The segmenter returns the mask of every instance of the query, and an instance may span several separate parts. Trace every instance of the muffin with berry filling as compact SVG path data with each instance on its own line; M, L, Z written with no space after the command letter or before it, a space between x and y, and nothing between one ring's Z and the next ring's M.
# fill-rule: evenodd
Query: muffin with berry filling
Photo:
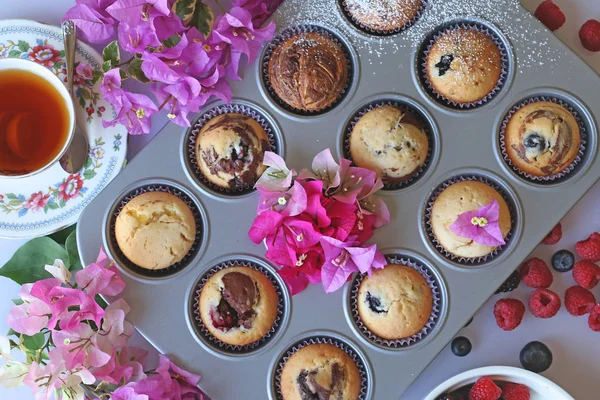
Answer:
M351 18L358 24L363 27L374 31L385 32L395 31L404 27L412 22L419 12L423 5L422 0L345 0L343 4Z
M210 333L222 342L232 345L248 345L261 339L270 331L275 321L278 310L278 297L274 286L264 274L251 268L242 266L232 266L219 271L209 278L201 290L199 305L200 315L203 323Z

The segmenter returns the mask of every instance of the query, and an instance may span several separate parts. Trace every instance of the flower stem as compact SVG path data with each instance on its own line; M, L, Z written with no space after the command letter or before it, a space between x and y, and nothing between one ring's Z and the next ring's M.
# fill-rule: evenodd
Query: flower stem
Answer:
M159 111L163 109L166 104L173 98L171 97L173 96L169 95L158 108Z
M128 64L136 57L131 57L130 59L122 63L117 65L116 67L120 67L124 65Z

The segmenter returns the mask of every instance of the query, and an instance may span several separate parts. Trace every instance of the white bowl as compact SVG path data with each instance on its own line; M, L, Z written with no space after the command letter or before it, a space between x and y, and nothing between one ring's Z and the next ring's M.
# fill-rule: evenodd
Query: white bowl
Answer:
M496 381L503 381L522 384L530 388L531 400L573 400L575 399L553 382L538 374L519 368L504 366L490 366L467 371L451 378L441 384L432 391L424 400L434 400L439 396L443 394L473 383L478 379L484 376L487 376Z

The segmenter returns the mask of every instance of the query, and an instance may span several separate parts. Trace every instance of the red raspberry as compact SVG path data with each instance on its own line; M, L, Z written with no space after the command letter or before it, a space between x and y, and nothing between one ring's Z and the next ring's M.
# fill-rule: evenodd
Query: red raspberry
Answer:
M590 19L584 23L580 29L579 33L579 37L583 47L590 51L595 52L600 51L600 22L594 19Z
M547 288L553 283L553 276L547 264L542 260L538 258L532 258L523 263L520 268L521 278L525 285L532 288Z
M501 299L497 301L494 307L494 315L498 326L505 331L509 331L513 330L520 325L521 322L525 313L525 306L520 300L510 299Z
M579 256L585 260L591 261L595 262L600 261L600 234L594 231L586 240L577 242L575 246L576 251Z
M471 389L469 393L469 400L495 400L499 399L502 395L502 389L495 384L489 377L482 377L477 380Z
M571 314L575 316L580 316L591 312L596 302L594 295L589 291L579 286L575 286L568 288L565 294L565 304L567 311Z
M593 289L598 283L600 279L600 267L593 263L589 261L583 260L575 263L573 270L573 276L576 283L582 287L586 289Z
M528 387L520 384L510 383L505 383L502 388L502 400L530 400L530 393Z
M597 303L590 313L589 317L588 318L588 322L590 327L593 331L600 332L600 303Z
M561 300L559 296L551 290L541 288L537 288L531 294L529 300L529 308L532 314L537 318L550 318L556 315L561 306Z
M546 27L552 31L559 29L565 22L566 18L564 14L559 7L550 0L545 0L538 6L534 14L534 16L540 20Z
M547 235L542 241L542 244L548 245L552 245L558 243L562 237L562 227L560 223L558 223Z

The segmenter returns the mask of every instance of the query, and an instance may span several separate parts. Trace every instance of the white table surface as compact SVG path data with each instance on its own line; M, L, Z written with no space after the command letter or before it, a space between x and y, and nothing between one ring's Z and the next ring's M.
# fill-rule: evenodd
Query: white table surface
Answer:
M571 317L563 306L556 317L549 320L539 320L527 312L522 324L513 332L504 332L497 327L492 312L494 303L501 297L519 298L526 303L531 290L521 285L515 292L505 295L494 295L474 317L474 322L459 333L471 339L473 351L464 358L455 357L447 346L401 398L415 400L424 398L427 393L441 382L460 372L477 367L492 365L505 365L520 366L518 356L523 345L533 340L541 340L553 350L554 361L550 369L542 374L560 385L577 400L600 400L600 333L591 331L587 324L587 317ZM588 193L562 221L564 235L559 244L552 246L540 246L531 254L548 261L554 251L565 248L573 251L575 242L586 237L594 230L600 230L600 181ZM591 53L583 48L578 37L578 29L587 19L594 18L600 20L600 0L554 0L563 10L567 16L566 24L556 32L557 36L600 73L600 53ZM74 0L0 0L0 19L21 18L36 20L57 25L67 9L74 4ZM5 318L12 304L10 299L17 297L19 287L11 281L0 277L0 335L7 331ZM129 158L135 155L166 123L165 115L158 115L155 119L151 135L130 138ZM0 400L24 400L34 398L28 386L9 390L0 388ZM25 241L0 239L0 265L4 264ZM556 275L552 288L563 298L565 290L574 284L571 273ZM135 335L130 343L147 348L150 352L150 362L157 359L156 351L140 335ZM521 0L527 9L533 12L541 0ZM596 297L600 301L600 286L593 290ZM394 399L398 395L390 393L389 399ZM290 1L311 1L307 0L285 0Z

